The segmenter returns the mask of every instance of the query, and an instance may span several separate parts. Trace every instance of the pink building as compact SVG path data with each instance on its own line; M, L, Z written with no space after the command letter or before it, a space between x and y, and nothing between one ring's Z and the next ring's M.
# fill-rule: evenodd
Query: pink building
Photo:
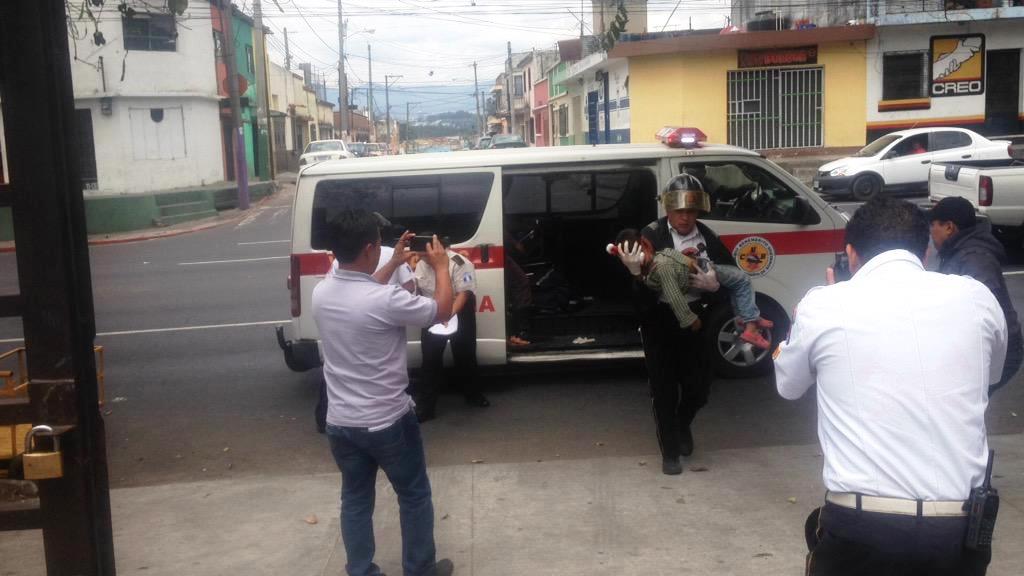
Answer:
M550 121L549 98L549 80L546 78L534 83L532 108L533 124L535 132L534 139L536 146L551 146L550 131L551 125Z

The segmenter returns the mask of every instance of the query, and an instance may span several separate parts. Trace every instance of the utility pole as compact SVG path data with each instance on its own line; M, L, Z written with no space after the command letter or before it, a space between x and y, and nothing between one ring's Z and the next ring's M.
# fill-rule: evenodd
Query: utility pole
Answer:
M368 96L367 100L368 116L368 120L370 124L371 134L371 141L376 142L377 140L377 132L374 117L373 89L372 72L372 53L371 46L368 42L367 46L368 60Z
M229 0L221 0L220 5L221 24L224 36L224 55L227 73L231 111L231 130L235 137L233 148L235 159L235 173L238 190L238 209L247 210L250 206L248 183L248 169L244 145L244 134L241 122L240 103L237 64L235 56L234 37L232 23L232 15L233 7Z
M511 43L509 40L507 43L507 52L508 56L507 60L506 85L506 95L509 117L509 135L515 135L515 115L513 105L512 89L514 85L513 77Z
M345 25L343 14L342 1L338 0L338 27L339 49L339 63L338 67L339 75L339 107L341 123L341 132L340 139L344 139L348 136L349 128L348 103L348 95L347 82L345 70L345 56L344 39Z
M406 150L407 154L411 145L412 140L411 135L412 135L410 119L410 102L406 101Z
M390 115L389 92L390 79L395 79L402 78L402 75L385 75L385 87L386 109L386 130L388 142L388 148L390 153L392 142L392 133Z
M285 57L285 66L286 70L290 73L291 67L291 62L290 49L288 37L288 32L286 26L283 30L284 35Z
M254 158L256 166L265 166L270 169L270 161L273 156L271 149L272 143L269 130L269 109L267 91L267 81L264 30L261 0L253 0L254 26L253 38L254 50L254 61L257 99L257 133L253 135L259 155ZM272 177L271 170L267 170L266 174Z
M481 113L481 108L479 98L479 90L477 72L477 62L473 62L474 74L474 99L476 104L477 126L478 137L483 135L483 125Z

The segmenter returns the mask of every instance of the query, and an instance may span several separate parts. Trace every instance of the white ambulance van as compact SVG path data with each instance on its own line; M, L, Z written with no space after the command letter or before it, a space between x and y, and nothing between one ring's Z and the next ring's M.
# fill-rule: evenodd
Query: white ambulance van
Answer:
M638 326L630 303L631 281L624 267L604 250L622 228L641 228L659 217L658 194L672 177L685 171L699 178L712 198L712 211L702 218L732 251L738 265L750 275L763 316L775 321L774 340L786 336L793 307L808 289L823 282L824 272L843 248L846 219L794 177L753 151L724 145L706 145L684 136L682 147L652 144L552 147L409 155L321 162L302 170L296 184L291 244L291 324L277 329L288 367L301 372L321 365L317 328L311 314L311 292L332 266L322 238L326 215L356 197L368 209L383 213L396 227L450 238L453 248L474 262L477 272L478 359L482 365L612 359L642 356ZM719 374L734 377L753 376L771 370L771 355L740 340L727 299L708 310L706 330ZM528 326L529 347L509 346L512 312ZM410 329L408 357L412 368L420 363L419 331ZM513 288L521 302L525 287L530 306L511 311ZM680 145L678 132L669 141Z

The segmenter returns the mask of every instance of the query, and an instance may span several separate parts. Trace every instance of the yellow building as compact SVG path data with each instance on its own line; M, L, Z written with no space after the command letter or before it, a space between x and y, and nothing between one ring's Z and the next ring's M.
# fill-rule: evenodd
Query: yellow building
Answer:
M688 31L640 36L638 40L619 42L609 56L629 58L632 142L654 142L656 132L666 125L699 127L711 141L758 149L855 147L865 145L866 123L866 42L876 34L873 25L720 34L716 31Z

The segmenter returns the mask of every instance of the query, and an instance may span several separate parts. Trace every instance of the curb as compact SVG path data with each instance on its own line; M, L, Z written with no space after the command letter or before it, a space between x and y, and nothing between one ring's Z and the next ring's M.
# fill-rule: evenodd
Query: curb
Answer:
M178 236L210 229L240 220L247 216L249 212L239 212L239 213L220 221L209 222L188 228L172 230L162 232L158 231L123 237L103 238L97 238L89 237L88 246L107 245L141 242ZM261 206L277 194L277 189L274 192L254 203L250 209ZM17 251L13 240L9 246L0 246L0 253L11 253Z

